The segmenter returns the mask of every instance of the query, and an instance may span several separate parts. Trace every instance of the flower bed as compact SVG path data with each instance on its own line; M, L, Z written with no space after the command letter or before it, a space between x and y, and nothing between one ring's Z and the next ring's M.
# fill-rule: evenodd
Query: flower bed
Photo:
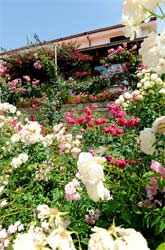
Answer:
M109 89L105 89L104 91L94 95L86 93L84 93L77 95L72 94L67 96L67 101L66 99L65 104L72 104L85 103L102 102L107 102L112 101L118 98L120 94L124 93L123 92L123 88L119 87L121 86L117 86Z
M144 95L144 84L139 80L139 89L129 94L124 92L115 102L110 102L106 107L108 115L104 116L103 113L98 113L99 108L96 103L81 107L81 112L66 112L66 124L55 124L52 128L41 125L36 121L31 121L22 118L20 113L13 105L6 103L0 105L1 133L1 192L0 196L1 216L1 227L0 232L2 249L12 249L16 250L22 247L26 241L27 248L40 246L50 249L60 248L62 243L63 249L92 249L97 247L97 237L103 248L105 244L117 247L121 244L127 244L132 250L132 245L136 239L138 249L149 249L145 237L149 244L150 249L154 249L157 245L163 241L164 225L164 195L165 191L164 142L164 113L165 101L161 91L165 84L155 72L147 70L138 75L144 80L146 76L152 78L152 93L146 89ZM153 112L151 119L142 119L146 111L141 109L142 107ZM144 98L139 98L142 90Z
M1 210L0 223L0 249L5 250L67 250L113 250L117 249L126 250L160 250L164 249L165 219L165 105L165 83L163 74L158 75L157 69L144 69L137 74L138 79L137 90L125 92L114 102L110 102L106 108L109 115L98 114L98 107L96 103L85 106L81 112L66 112L66 124L57 123L52 126L44 126L37 121L22 118L20 111L10 103L0 103L0 206ZM137 4L133 2L133 7Z

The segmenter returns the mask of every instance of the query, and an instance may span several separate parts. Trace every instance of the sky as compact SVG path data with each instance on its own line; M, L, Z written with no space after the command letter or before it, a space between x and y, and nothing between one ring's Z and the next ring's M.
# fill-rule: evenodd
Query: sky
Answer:
M25 46L30 42L35 42L34 35L35 33L39 37L40 41L47 41L88 31L114 25L121 23L121 13L123 0L0 0L0 47L8 50L18 48Z

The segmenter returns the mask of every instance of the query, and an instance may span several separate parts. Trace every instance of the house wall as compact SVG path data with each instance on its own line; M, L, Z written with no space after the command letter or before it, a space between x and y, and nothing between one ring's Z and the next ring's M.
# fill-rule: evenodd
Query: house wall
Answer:
M55 47L56 43L59 47L62 43L74 43L80 47L77 48L81 51L95 48L96 47L111 46L112 42L111 44L110 38L114 37L123 36L124 36L124 25L118 24L120 25L116 25L90 31L61 38L49 41L42 43L43 48L44 47ZM156 32L157 30L157 25L156 20L154 17L150 22L146 23L142 23L140 27L142 32L141 36L142 38L148 35L148 33L152 31ZM20 52L21 53L31 50L30 45L29 47L25 47L6 52L0 54L1 57L4 57L8 55L8 54L12 54ZM40 45L37 47L40 48Z
M79 36L79 37L67 39L64 41L59 41L58 44L59 45L63 42L72 42L79 46L79 48L82 52L82 50L90 47L91 48L97 46L105 45L109 44L110 46L110 38L114 37L123 36L124 36L124 26L121 25L121 27L112 29L101 30L97 32L93 33L92 32L88 32L84 35ZM155 32L157 31L157 27L156 20L154 20L147 23L140 24L142 25L140 26L141 32L141 36L137 37L138 38L147 36L149 33L150 32Z

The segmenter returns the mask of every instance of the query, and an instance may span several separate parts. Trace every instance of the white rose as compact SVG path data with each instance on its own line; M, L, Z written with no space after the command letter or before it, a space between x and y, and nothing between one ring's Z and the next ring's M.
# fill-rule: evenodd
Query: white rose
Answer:
M56 229L48 236L47 241L50 246L52 250L60 249L61 250L76 250L73 243L70 233L62 228L60 228L60 227Z
M104 179L103 167L101 164L97 163L98 159L97 157L96 161L93 156L90 153L82 152L79 155L79 157L77 163L80 178L84 184L88 183L93 184L100 182L99 181Z
M154 81L157 79L158 75L155 73L151 74L151 80L155 80Z
M10 113L14 114L15 112L16 114L16 107L12 105L10 105L9 108Z
M163 88L158 92L161 94L165 94L165 88Z
M123 103L125 100L122 94L121 96L120 94L119 98L114 102L119 105Z
M111 237L109 232L105 229L97 227L94 227L92 230L94 233L90 235L90 239L88 245L88 250L97 250L95 249L104 250L109 250L114 249L113 246L114 242L112 237Z
M16 169L17 168L22 164L22 160L17 157L18 158L13 158L11 162L11 166Z
M138 90L134 90L132 93L132 95L139 95L140 93L140 91Z
M148 88L152 87L152 86L151 82L147 81L145 82L144 83L144 89L148 89Z
M23 162L21 163L25 163L28 159L28 155L26 153L22 153L20 154L19 154L18 158L19 156L19 159Z
M136 32L137 37L141 35L141 31L140 27L139 27L142 21L146 21L145 22L149 21L150 15L150 13L145 9L150 9L151 11L155 8L157 4L161 2L162 0L138 0L126 0L123 2L122 13L122 24L125 25L125 36L130 37L131 40L133 40Z
M145 153L146 154L151 155L155 152L155 148L154 144L156 141L156 139L152 129L150 128L144 128L144 130L140 131L140 137L139 135L140 145L141 151Z
M152 127L153 132L157 133L157 132L161 134L164 134L165 136L165 116L162 116L158 118L153 122Z
M39 213L38 216L39 219L43 220L45 216L49 215L50 213L50 207L49 209L48 205L44 204L41 204L36 207L38 208L36 208Z
M143 63L149 67L154 68L158 74L162 74L165 73L165 61L163 57L163 56L165 49L165 32L164 32L160 35L155 34L157 33L151 32L148 37L144 39L143 43L141 45L139 52L142 56L142 59ZM152 61L151 59L152 57Z
M91 199L96 202L98 202L100 200L109 200L113 198L110 195L110 194L109 190L105 188L102 181L100 181L97 185L93 184L86 184L86 186L87 192L90 198Z
M17 117L21 116L21 112L19 111L16 112Z
M137 85L138 88L141 88L142 87L142 83L140 81Z
M132 99L132 95L128 92L125 92L127 93L123 93L125 94L123 95L125 99L129 100Z
M149 250L146 239L138 232L131 228L126 229L122 228L116 230L119 234L122 237L119 237L116 241L115 239L114 249L116 249L115 246L117 247L118 243L120 247L123 245L123 248L119 248L119 249L124 250L122 249L131 250Z
M27 233L23 234L18 234L15 240L14 241L13 249L16 250L37 250L37 249L34 244L33 241L33 237L31 233Z
M1 231L0 229L0 239L4 239L8 237L8 235L6 231L6 229L2 229Z
M144 96L140 94L136 96L136 100L143 101L144 100Z
M123 108L127 108L129 106L128 103L124 102L122 105Z

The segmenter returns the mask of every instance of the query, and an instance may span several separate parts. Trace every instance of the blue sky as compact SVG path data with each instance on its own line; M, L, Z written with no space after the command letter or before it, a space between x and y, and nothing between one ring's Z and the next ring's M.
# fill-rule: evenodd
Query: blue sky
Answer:
M27 40L34 42L33 35L36 33L41 41L46 41L71 35L87 31L121 23L121 18L122 0L0 0L0 47L7 49L7 50L21 47L27 45Z

